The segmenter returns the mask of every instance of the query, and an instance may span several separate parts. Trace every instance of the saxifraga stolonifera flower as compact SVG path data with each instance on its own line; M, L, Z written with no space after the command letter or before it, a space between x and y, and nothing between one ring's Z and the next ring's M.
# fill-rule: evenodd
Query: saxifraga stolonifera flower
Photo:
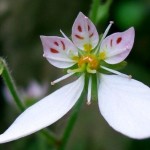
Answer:
M77 74L80 75L78 79L69 84L66 85L41 100L24 111L4 133L0 135L0 143L5 143L29 135L46 127L52 124L62 117L75 105L82 93L85 83L85 77L88 77L87 100L87 104L91 104L92 90L92 76L95 76L97 81L98 105L101 113L104 118L112 128L125 135L137 139L141 139L150 137L150 88L137 80L132 79L130 75L126 75L106 66L109 66L120 63L127 57L133 47L135 32L133 27L123 32L115 33L106 37L107 34L113 22L111 22L100 39L96 29L96 28L89 18L80 12L74 22L72 29L71 40L61 31L63 37L53 36L41 36L44 52L44 57L54 66L58 68L67 69L67 74L52 82L53 85L69 77ZM112 74L106 74L102 71L110 72Z

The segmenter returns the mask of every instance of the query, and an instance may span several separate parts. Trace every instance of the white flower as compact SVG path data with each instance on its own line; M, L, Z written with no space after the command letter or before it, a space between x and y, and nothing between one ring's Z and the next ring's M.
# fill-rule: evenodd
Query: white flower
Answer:
M84 88L85 76L89 79L87 98L87 103L90 104L91 100L92 80L92 76L97 77L98 95L98 102L101 113L108 123L116 130L130 137L138 139L146 138L150 136L150 88L142 83L131 78L131 76L126 75L112 69L106 67L105 64L116 64L122 62L127 57L131 50L134 42L134 28L132 27L124 32L115 33L107 37L106 36L112 23L112 21L108 27L100 40L96 29L93 23L85 16L80 12L75 21L72 28L72 41L63 33L64 38L55 36L41 36L41 38L44 50L44 55L51 64L59 68L66 68L73 67L68 70L68 74L52 82L54 84L77 73L81 76L75 81L59 89L35 104L22 113L8 129L4 133L0 135L0 143L4 143L10 141L26 136L33 133L54 123L68 112L75 104L79 98ZM101 70L105 70L118 75L111 75L103 74Z

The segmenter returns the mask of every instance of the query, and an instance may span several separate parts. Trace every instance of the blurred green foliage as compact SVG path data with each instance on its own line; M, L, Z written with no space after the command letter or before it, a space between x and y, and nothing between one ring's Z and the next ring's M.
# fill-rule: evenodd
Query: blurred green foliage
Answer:
M119 25L126 28L127 27L132 25L133 26L140 26L140 25L142 22L144 18L146 12L146 8L145 4L141 1L140 2L134 1L129 1L125 3L122 3L124 2L118 4L117 7L117 9L115 11L115 18Z
M42 35L60 35L59 30L60 28L70 37L73 22L79 11L81 11L87 15L92 7L91 0L31 0L15 0L15 2L10 0L0 0L0 53L8 62L14 77L18 85L23 87L27 86L30 80L35 79L41 82L45 81L50 83L50 80L56 79L62 72L58 69L50 65L46 60L42 58L42 47L39 36ZM111 29L109 34L122 31L132 26L135 26L136 36L134 46L131 53L127 59L128 65L123 71L124 72L131 75L136 79L141 81L150 86L150 18L150 0L128 0L112 1L110 5L105 5L109 0L96 1L99 4L97 17L95 20L99 33L103 33L110 20L113 20L115 23ZM83 107L76 124L67 148L69 150L142 150L150 150L150 139L138 141L126 137L118 133L109 127L100 114L95 100L90 107L84 106ZM38 133L10 143L0 145L0 150L25 150L23 149L32 150L53 150L52 146ZM8 104L3 95L1 93L0 106L0 132L2 133L16 117L19 113L17 109ZM67 119L69 115L66 116L48 128L60 135ZM101 17L101 13L105 13L105 18ZM53 91L56 87L50 88L49 92ZM5 86L1 83L1 90Z

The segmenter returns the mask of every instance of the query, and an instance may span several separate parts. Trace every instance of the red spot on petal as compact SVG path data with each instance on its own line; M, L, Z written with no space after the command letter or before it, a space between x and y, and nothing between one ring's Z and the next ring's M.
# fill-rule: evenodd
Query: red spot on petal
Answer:
M123 38L119 37L116 42L118 44L123 40L121 39Z
M91 38L94 34L95 33L92 33L88 36Z
M84 37L77 35L74 36L77 37L79 39L84 39Z
M82 29L80 25L78 27L78 31L81 32L82 32Z
M58 42L55 41L54 44L57 46L59 46Z
M113 40L111 38L110 43L111 48L112 46L112 44Z
M65 49L65 45L63 41L61 41L63 49L64 51Z
M53 53L59 53L58 50L54 49L55 48L50 48L50 51Z
M88 32L90 30L90 26L88 24Z

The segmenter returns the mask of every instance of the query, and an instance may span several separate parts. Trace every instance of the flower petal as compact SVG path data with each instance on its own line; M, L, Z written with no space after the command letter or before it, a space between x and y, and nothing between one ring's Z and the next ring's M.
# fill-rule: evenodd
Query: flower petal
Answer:
M112 127L116 130L132 138L139 139L150 137L150 88L137 80L125 78L117 75L101 75L100 78L100 83L98 93L99 106L101 113L106 120L109 124Z
M99 37L95 26L88 17L87 17L81 12L80 12L77 17L73 25L72 30L72 39L74 43L79 49L84 50L90 50L96 47L97 43L98 45Z
M32 106L30 107L21 114L15 121L4 133L0 135L0 143L5 143L26 136L35 132L52 124L62 117L63 116L73 107L80 96L83 90L84 86L84 76L83 74L80 78L73 82L61 88L43 99Z
M40 36L43 46L44 52L44 57L46 57L49 62L53 65L59 68L66 68L70 67L75 64L75 62L72 58L73 56L77 56L78 55L78 51L76 47L73 44L73 43L68 40L68 39L60 37L54 36Z
M132 27L127 30L123 32L121 32L115 33L105 38L102 42L100 49L100 53L104 52L105 54L106 55L104 60L108 63L110 64L114 64L118 63L122 61L127 57L131 50L133 46L134 40L135 32L133 27Z

